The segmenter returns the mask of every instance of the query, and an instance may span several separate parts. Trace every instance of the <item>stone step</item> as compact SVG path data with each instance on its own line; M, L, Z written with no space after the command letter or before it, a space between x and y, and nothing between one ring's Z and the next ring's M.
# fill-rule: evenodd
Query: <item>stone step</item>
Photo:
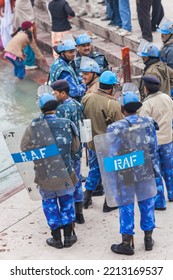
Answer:
M95 40L94 38L92 44L94 50L103 53L107 59L110 65L114 68L121 68L121 46L116 44L108 39L109 38L106 39L103 37L98 36ZM47 12L43 10L41 10L41 14L39 9L35 8L36 20L37 25L38 29L38 41L39 45L43 50L47 52L52 53L50 23L49 17ZM130 52L131 69L133 77L134 76L142 74L143 64L139 58L134 52ZM72 35L75 37L83 33L87 31L75 25L72 25Z

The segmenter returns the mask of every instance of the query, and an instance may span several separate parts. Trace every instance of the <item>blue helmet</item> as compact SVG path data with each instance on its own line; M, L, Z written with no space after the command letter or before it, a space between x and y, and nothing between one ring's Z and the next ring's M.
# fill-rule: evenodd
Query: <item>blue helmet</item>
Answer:
M127 92L123 94L122 94L121 98L122 97L121 101L121 105L123 106L129 103L134 102L138 102L140 101L138 95L137 95L133 92L131 91L129 91Z
M127 110L130 112L136 112L142 105L142 103L141 103L138 95L131 91L129 91L127 92L123 94L122 93L121 100L121 105Z
M72 40L65 40L61 42L57 45L59 46L54 47L54 49L58 54L65 51L75 50L76 49L75 44Z
M99 82L105 84L110 85L119 84L119 82L117 78L116 74L111 71L107 70L108 71L104 71L101 75L99 79Z
M139 56L144 57L160 57L160 52L158 48L153 44L151 43L147 43L142 49L142 51L137 53Z
M49 101L55 100L54 101L56 100L56 97L53 95L49 93L47 93L43 94L40 98L39 96L38 102L38 105L41 110L45 104Z
M76 38L76 43L78 46L84 44L91 43L92 41L90 37L85 33L80 35Z
M86 56L82 56L80 67L80 71L83 72L88 72L100 74L100 68L97 62L94 60Z
M167 21L162 24L160 24L158 29L157 30L159 33L167 35L168 34L173 34L173 22L169 21Z

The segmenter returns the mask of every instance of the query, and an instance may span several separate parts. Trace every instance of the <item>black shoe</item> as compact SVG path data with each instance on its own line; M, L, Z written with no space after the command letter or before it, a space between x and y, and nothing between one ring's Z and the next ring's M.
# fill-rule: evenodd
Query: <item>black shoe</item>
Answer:
M102 18L101 21L106 21L110 20L110 18L106 16L107 17Z
M146 252L147 251L151 251L153 249L154 243L154 239L153 241L152 236L153 230L149 230L151 231L147 231L143 232L145 233L144 242Z
M77 237L74 231L73 229L72 231L72 224L67 224L69 225L65 225L64 228L64 247L67 248L71 247L76 241L77 243Z
M147 251L151 251L153 249L154 243L154 239L153 241L152 237L147 238L146 236L144 239L145 250Z
M75 206L76 216L76 221L75 222L79 224L81 224L85 223L84 217L83 214L83 202L82 201L80 202L75 202Z
M169 199L169 202L173 202L173 199Z
M162 208L155 207L155 210L164 211L166 210L166 207L162 207Z
M79 224L81 224L85 223L84 217L82 213L78 213L77 215L76 213L76 218L75 222Z
M125 245L123 242L119 244L113 244L111 247L112 252L116 253L117 254L132 255L134 254L134 251L132 247L130 246L132 245L127 244L129 245Z
M47 241L46 242L48 245L58 249L62 249L63 248L63 244L61 240L61 239L56 240L53 238L49 238L45 240Z
M115 207L110 207L107 205L106 198L103 205L103 212L105 213L110 212L119 208L117 206Z
M73 235L65 237L64 242L64 248L68 248L72 246L73 244L77 242L77 237L74 233Z
M88 209L88 206L92 204L92 191L91 190L87 190L87 188L84 194L84 198L83 205L84 209Z

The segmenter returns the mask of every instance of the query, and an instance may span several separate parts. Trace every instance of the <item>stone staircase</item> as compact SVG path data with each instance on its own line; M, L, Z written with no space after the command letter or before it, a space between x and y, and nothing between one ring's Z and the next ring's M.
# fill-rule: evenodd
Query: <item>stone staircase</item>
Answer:
M92 46L95 51L98 51L104 54L113 70L120 73L119 76L122 76L121 57L121 51L122 47L127 46L130 48L130 57L132 78L134 81L136 77L142 74L143 64L139 58L136 54L137 49L139 44L137 41L137 37L136 33L130 36L122 37L116 32L114 27L107 26L107 22L101 21L100 19L90 18L86 16L81 18L75 17L72 21L72 35L75 37L89 30L90 31L97 35L97 38L92 40ZM35 4L35 15L38 31L38 42L39 46L45 54L47 61L49 65L53 62L51 40L51 28L49 15L47 11L46 7L43 1L37 0ZM70 4L75 11L79 10L78 9L76 1L72 0L72 4ZM100 11L100 15L101 13L104 17L104 11ZM42 69L48 72L48 69Z

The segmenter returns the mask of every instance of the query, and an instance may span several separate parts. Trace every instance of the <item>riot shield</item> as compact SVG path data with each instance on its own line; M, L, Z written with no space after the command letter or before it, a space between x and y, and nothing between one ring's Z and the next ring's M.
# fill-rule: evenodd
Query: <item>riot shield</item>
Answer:
M162 29L166 29L165 28L169 30L170 29L173 27L173 22L165 17L163 17L158 27L158 28L162 30Z
M126 205L134 202L136 197L138 201L141 201L155 196L157 192L151 159L150 158L150 150L148 142L148 137L146 133L146 129L150 129L150 126L138 125L122 130L115 130L114 132L95 136L94 141L103 184L105 191L106 201L110 207Z
M129 91L133 92L140 97L139 89L138 89L137 85L131 82L127 82L129 83L124 83L122 88L122 92L125 93Z
M144 47L145 46L149 46L153 43L151 43L146 40L142 38L140 41L140 43L137 49L137 53L143 52L142 51Z
M54 92L54 91L50 86L46 85L42 85L38 87L37 92L37 96L38 98L42 96L43 94L48 93L52 94L53 96Z
M3 132L3 135L9 150L14 161L23 180L30 197L33 200L38 200L39 195L38 194L38 186L42 189L50 191L59 191L60 195L62 195L72 191L73 189L72 176L74 175L72 171L70 176L66 166L61 156L60 151L62 147L57 147L53 136L46 120L41 120L26 128L26 127L17 128ZM62 143L63 149L66 146Z
M123 105L123 94L130 91L131 92L132 92L137 95L137 96L140 102L141 98L140 93L138 88L134 83L128 82L130 83L124 83L123 87L122 88L122 92L118 99L118 103L119 101L120 105Z

